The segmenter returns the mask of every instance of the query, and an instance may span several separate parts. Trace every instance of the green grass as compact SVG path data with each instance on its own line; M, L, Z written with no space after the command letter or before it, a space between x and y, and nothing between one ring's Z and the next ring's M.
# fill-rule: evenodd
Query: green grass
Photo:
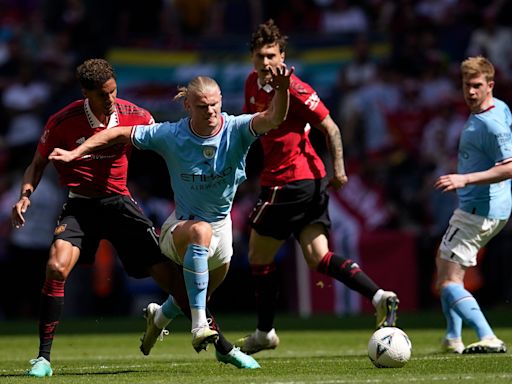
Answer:
M337 318L331 316L315 317L307 320L282 315L277 319L281 344L277 350L258 353L255 357L263 368L259 370L241 370L219 363L215 360L213 347L198 354L192 349L186 321L178 320L173 323L172 332L163 342L158 342L150 356L145 357L138 350L140 336L145 325L142 319L108 319L64 320L55 339L52 357L54 377L43 379L23 377L29 359L35 357L38 342L35 322L0 322L0 383L107 383L112 384L135 383L287 383L291 384L312 383L480 383L485 382L512 383L512 354L478 355L445 355L438 351L443 332L443 321L440 313L424 313L413 315L401 314L400 324L411 338L413 345L413 357L405 367L398 369L376 369L366 356L367 342L372 332L373 316ZM233 341L251 330L254 319L248 316L222 315L222 323L228 338ZM497 333L508 345L512 345L512 330L509 311L490 313L489 318ZM467 343L474 341L475 335L466 329L463 337Z

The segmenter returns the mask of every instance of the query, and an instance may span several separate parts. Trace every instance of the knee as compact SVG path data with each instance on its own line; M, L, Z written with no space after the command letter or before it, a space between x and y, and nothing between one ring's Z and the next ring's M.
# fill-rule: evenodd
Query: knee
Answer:
M438 279L436 280L435 289L438 291L436 292L440 292L447 286L453 284L461 285L464 286L464 285L463 281L460 280L455 278L447 279L449 278L444 278L442 279Z
M322 259L322 257L320 257L320 255L313 253L305 253L304 251L304 257L307 264L309 268L313 270L317 270L319 264Z
M189 231L190 241L194 243L203 245L208 246L211 240L212 234L212 228L210 224L202 221L199 221L194 223L190 227Z
M53 259L50 259L47 264L46 273L46 277L50 279L57 280L66 280L68 277L70 271L69 270L65 265L57 260Z
M46 268L46 277L50 279L61 280L66 280L74 264L73 261L73 256L72 249L67 247L67 245L63 245L56 242L52 247L50 251L50 256Z

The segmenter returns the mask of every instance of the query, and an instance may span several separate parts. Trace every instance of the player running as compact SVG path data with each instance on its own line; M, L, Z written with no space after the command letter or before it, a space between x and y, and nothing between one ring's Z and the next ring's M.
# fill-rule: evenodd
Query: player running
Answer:
M260 176L261 192L250 218L252 228L249 246L249 260L255 285L258 319L256 331L237 342L243 352L252 354L265 349L272 349L278 347L279 339L274 328L274 321L277 296L277 276L274 258L278 250L291 234L298 240L308 266L343 283L372 301L376 309L376 328L395 325L398 300L396 293L380 289L362 270L356 263L330 251L328 243L328 230L330 223L327 209L328 205L327 187L340 188L348 181L344 166L341 132L317 94L309 85L293 74L290 86L290 109L287 117L278 130L271 131L261 138L265 166ZM262 23L253 34L250 43L251 54L254 70L248 77L245 84L245 97L244 112L255 113L266 109L276 90L270 81L272 70L284 62L287 37L282 35L273 20ZM310 126L320 129L326 137L333 165L334 177L328 182L323 163L313 148L309 139Z
M64 293L66 280L76 264L93 264L100 240L105 239L112 243L127 273L134 278L152 277L165 292L173 294L185 314L190 316L186 292L180 268L161 254L156 233L150 220L145 217L127 189L128 158L132 146L120 144L69 163L54 162L61 181L69 190L69 196L60 216L54 235L46 270L46 279L42 290L39 324L39 336L40 340L38 357L32 360L28 375L39 377L52 376L53 372L50 361L51 348L64 305ZM21 188L21 197L12 209L12 223L15 228L21 227L25 222L24 214L31 205L30 197L38 185L49 161L47 156L57 147L73 149L90 137L119 125L152 124L154 120L149 112L127 101L117 98L117 85L114 70L106 60L91 58L77 68L77 76L85 98L70 104L52 116L48 121L31 164L26 169ZM217 355L234 366L244 365L247 360L252 364L253 359L239 352L220 334L223 344L216 343ZM218 326L213 322L212 327L218 332Z
M50 157L54 160L68 161L94 155L93 151L114 145L125 144L131 141L137 148L154 150L163 157L167 165L174 193L176 209L161 227L160 246L163 253L173 261L182 266L192 318L192 343L197 352L206 347L204 343L215 341L217 334L210 328L205 310L207 299L226 277L233 251L232 246L232 227L230 214L236 189L245 179L245 159L250 146L258 136L278 127L285 118L288 110L288 88L293 69L288 71L283 63L272 70L270 81L276 89L275 95L268 108L257 113L234 116L221 112L222 101L220 88L213 79L201 76L195 78L185 87L181 87L175 99L183 99L185 108L189 116L173 123L169 122L112 128L93 136L71 152L55 149ZM167 302L161 307L151 306L154 319L166 318L169 322L175 313L168 311L164 313L169 307ZM148 323L148 328L164 329L166 321L153 325ZM153 336L158 332L150 332Z

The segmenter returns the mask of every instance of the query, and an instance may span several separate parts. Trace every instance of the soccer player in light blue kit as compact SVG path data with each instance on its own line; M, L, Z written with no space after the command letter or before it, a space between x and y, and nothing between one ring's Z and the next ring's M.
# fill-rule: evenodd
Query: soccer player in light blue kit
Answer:
M453 214L439 248L436 260L437 270L437 286L440 291L441 302L444 315L447 321L447 331L443 344L444 351L458 353L498 353L507 351L505 343L497 338L472 294L464 288L464 276L467 269L476 265L478 251L504 227L511 213L512 201L511 195L512 159L512 117L509 107L503 102L493 97L494 77L494 67L487 59L480 56L467 58L461 65L462 83L464 99L471 112L460 138L458 154L458 174L443 175L436 180L435 187L444 191L458 190L459 206ZM463 321L474 329L480 340L465 347L461 337Z
M232 227L230 213L236 189L245 179L245 160L250 146L258 136L278 127L286 117L289 103L288 89L293 68L288 71L284 65L273 72L272 82L277 91L269 108L261 113L232 116L221 112L222 100L220 88L212 78L200 76L195 78L185 87L181 87L175 99L183 99L185 108L189 116L176 122L167 122L141 126L111 128L96 134L71 152L56 148L48 158L59 161L70 161L105 147L131 140L134 146L141 149L150 149L160 154L166 161L174 194L176 209L161 227L160 246L163 254L182 266L192 316L192 344L197 353L218 339L218 332L210 327L206 312L206 300L225 278L233 252L232 245ZM162 306L152 303L146 308L147 327L140 349L147 355L167 324L182 311L170 296ZM252 358L234 348L227 356L216 354L219 361L232 364L240 368L259 368L259 364Z

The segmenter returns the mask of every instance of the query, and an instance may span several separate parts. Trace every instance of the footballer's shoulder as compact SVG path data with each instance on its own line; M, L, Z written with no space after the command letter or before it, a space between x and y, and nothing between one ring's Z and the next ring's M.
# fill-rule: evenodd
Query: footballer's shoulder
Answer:
M71 103L64 107L54 114L50 116L48 120L49 124L56 126L61 124L71 119L84 115L84 100L78 100Z

